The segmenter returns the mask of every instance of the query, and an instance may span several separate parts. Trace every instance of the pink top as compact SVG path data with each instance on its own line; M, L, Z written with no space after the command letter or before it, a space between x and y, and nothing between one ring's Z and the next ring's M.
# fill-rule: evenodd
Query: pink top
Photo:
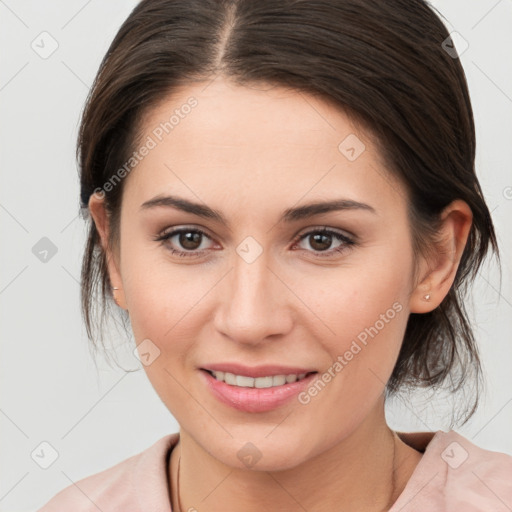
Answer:
M440 430L436 432L397 433L405 443L424 453L402 493L389 512L510 512L512 508L512 456L480 448L453 430L447 432ZM162 438L145 450L107 469L83 479L63 489L37 512L122 512L171 512L167 471L170 452L179 439L179 433L173 433Z

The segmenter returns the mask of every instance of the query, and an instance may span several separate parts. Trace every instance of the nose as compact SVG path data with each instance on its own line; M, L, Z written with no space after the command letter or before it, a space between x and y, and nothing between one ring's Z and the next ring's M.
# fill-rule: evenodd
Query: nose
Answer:
M218 300L214 315L214 323L217 331L236 342L248 345L259 345L285 335L291 330L293 317L291 310L293 306L292 293L287 286L285 275L279 275L279 270L273 270L276 267L264 251L253 262L244 255L234 254L232 266L218 288Z

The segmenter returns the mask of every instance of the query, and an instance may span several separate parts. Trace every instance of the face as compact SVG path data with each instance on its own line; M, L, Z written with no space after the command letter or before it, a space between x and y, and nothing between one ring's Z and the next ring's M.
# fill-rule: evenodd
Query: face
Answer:
M257 469L289 469L341 442L374 414L398 356L410 310L414 263L404 188L388 174L370 140L337 107L311 95L278 87L268 89L243 87L218 80L184 87L146 115L142 140L150 148L125 178L121 215L119 259L109 267L112 282L121 289L122 301L129 313L136 342L144 345L147 377L186 435L217 460L242 468L240 453L249 449L263 455ZM205 370L230 364L243 365L234 374L269 365L258 375L269 375L317 372L296 383L258 390L218 383ZM147 202L167 196L198 204L207 215L181 209L168 200L155 205ZM338 202L339 209L303 209L308 204ZM172 128L162 126L175 113Z

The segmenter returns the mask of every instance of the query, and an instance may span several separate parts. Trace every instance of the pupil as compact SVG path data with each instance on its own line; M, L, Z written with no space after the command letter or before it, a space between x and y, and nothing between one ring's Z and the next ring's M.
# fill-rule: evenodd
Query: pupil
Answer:
M314 235L313 236L314 242L313 246L315 249L314 245L318 242L320 242L321 247L317 247L315 248L319 250L323 250L328 249L328 247L330 244L331 235L321 234L316 234ZM322 246L322 239L324 242L324 246Z
M198 248L194 245L199 242L201 235L200 233L190 232L186 232L188 233L182 233L180 237L180 243L184 248L189 249L196 249Z

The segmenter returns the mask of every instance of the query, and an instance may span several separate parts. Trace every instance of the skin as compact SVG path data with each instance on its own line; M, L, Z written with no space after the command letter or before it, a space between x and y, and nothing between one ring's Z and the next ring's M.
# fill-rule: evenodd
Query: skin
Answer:
M370 138L356 128L342 111L321 98L280 87L241 87L218 77L213 83L185 86L147 113L143 121L144 138L192 95L199 103L125 178L121 215L120 247L107 247L109 224L100 196L92 195L89 206L107 255L109 273L118 305L128 311L137 344L149 338L161 353L145 370L152 385L180 426L180 441L170 457L170 482L173 510L177 510L176 475L178 459L181 455L179 492L182 510L223 511L299 510L317 511L340 510L386 511L397 499L422 456L395 436L385 421L383 393L398 356L409 312L424 313L437 307L451 287L473 218L467 204L457 199L444 210L439 248L429 259L413 256L405 188L386 171ZM231 360L252 366L272 363L302 366L324 372L349 348L353 340L397 302L403 307L353 359L307 405L295 400L266 413L241 412L219 402L206 388L198 367ZM290 224L277 222L283 210L303 204L340 198L352 199L373 206L375 213L361 209L331 212ZM223 213L230 226L168 207L141 210L142 203L162 194L172 194L207 205ZM344 243L334 236L324 252L311 235L297 243L297 236L324 226L352 236L357 242L340 253L331 252ZM209 235L185 247L178 236L160 243L153 237L177 227L200 228ZM348 160L337 147L350 134L355 134L367 147L355 161ZM250 235L260 244L262 254L249 265L235 250ZM262 458L248 469L236 454L248 442L255 444ZM183 251L203 250L201 256L181 257L171 254L169 247ZM395 450L395 487L391 480Z

